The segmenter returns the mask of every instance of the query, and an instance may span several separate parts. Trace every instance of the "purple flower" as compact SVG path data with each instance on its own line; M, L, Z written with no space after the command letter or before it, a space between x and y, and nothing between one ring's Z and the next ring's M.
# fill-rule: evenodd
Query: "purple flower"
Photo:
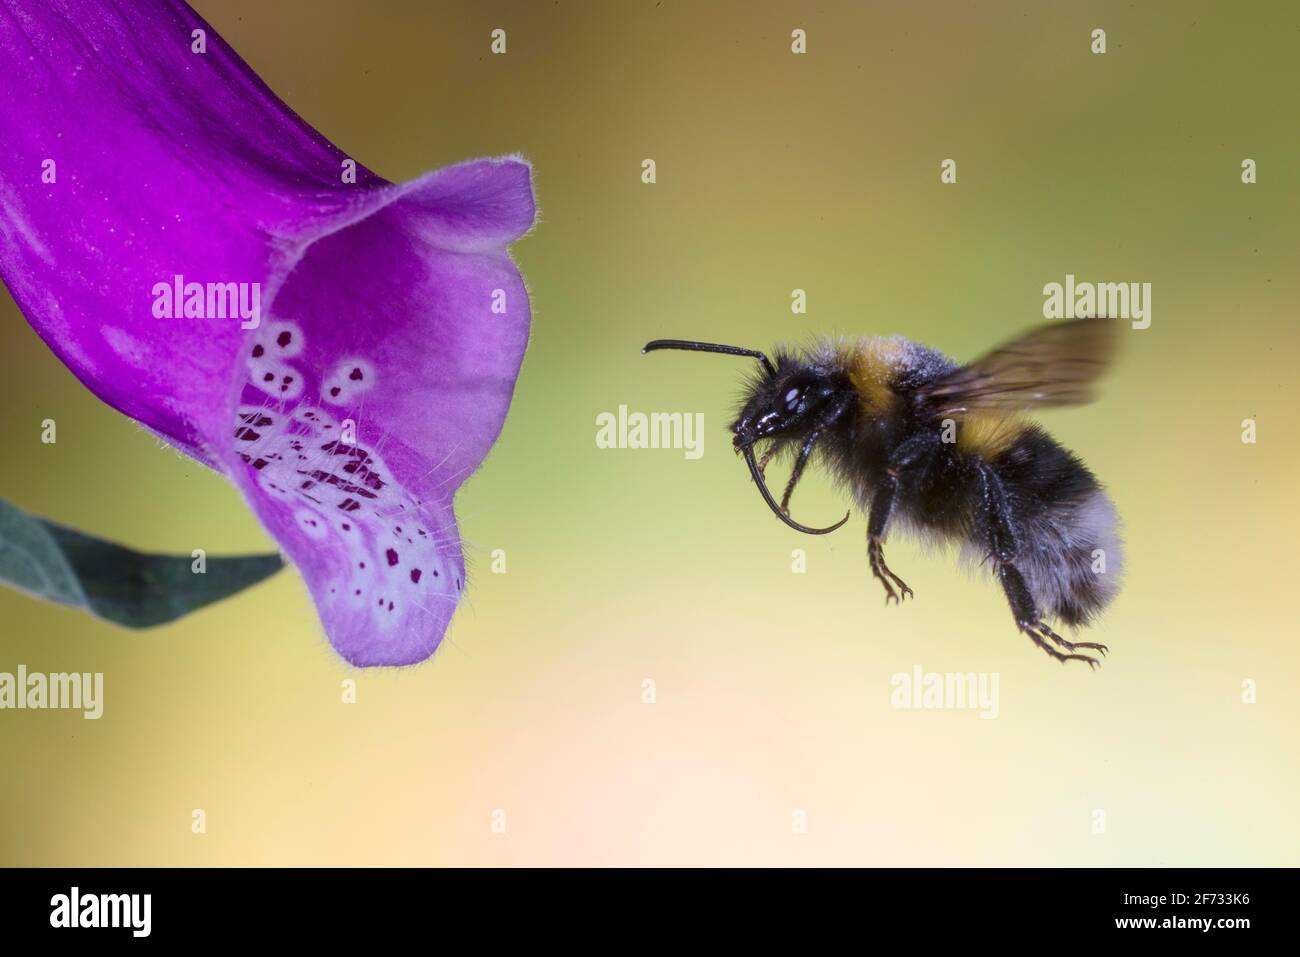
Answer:
M467 162L395 185L353 162L282 103L199 16L179 1L34 0L0 7L0 271L28 321L74 374L100 398L230 479L305 578L333 647L356 666L420 662L436 649L466 584L452 495L490 450L506 415L529 333L528 293L505 248L530 228L536 215L528 164L516 158Z

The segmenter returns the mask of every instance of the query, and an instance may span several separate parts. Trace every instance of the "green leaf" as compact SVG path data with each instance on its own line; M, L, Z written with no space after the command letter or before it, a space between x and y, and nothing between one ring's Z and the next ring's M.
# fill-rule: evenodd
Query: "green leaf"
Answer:
M88 535L22 511L0 499L0 581L39 598L84 609L101 618L136 629L166 623L236 593L272 575L284 565L278 554L206 558L206 571L193 572L194 557L142 553Z

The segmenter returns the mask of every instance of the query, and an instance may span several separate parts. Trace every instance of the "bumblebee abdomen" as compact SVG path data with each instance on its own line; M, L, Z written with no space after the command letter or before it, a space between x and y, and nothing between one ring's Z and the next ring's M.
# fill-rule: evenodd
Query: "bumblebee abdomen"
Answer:
M988 461L994 461L1013 447L1029 426L1028 422L1021 417L1013 414L990 413L969 414L963 417L956 428L956 443L959 450L965 454L977 456Z
M990 463L1003 485L1012 508L1013 530L1017 540L1016 565L1022 572L1041 613L1054 615L1070 626L1086 624L1109 603L1119 589L1122 559L1117 512L1099 482L1083 462L1035 425L1022 426L1015 439Z

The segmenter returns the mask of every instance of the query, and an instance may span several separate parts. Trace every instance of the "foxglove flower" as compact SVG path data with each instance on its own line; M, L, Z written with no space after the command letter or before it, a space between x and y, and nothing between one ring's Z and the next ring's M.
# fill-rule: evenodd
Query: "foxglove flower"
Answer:
M506 250L535 220L530 167L516 158L466 162L396 185L355 163L286 107L192 9L173 0L32 0L0 6L0 272L24 315L52 350L95 395L231 480L306 580L334 649L355 665L403 665L427 658L439 643L466 583L452 498L495 441L509 405L530 328L527 292Z

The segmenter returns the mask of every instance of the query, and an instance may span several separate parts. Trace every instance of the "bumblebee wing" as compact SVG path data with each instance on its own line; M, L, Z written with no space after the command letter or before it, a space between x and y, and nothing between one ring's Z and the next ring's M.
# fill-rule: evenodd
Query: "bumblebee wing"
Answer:
M1006 412L1083 404L1095 397L1093 387L1109 364L1118 344L1114 320L1090 318L1042 325L1001 346L977 360L941 376L918 390L918 397L939 415L981 410Z

